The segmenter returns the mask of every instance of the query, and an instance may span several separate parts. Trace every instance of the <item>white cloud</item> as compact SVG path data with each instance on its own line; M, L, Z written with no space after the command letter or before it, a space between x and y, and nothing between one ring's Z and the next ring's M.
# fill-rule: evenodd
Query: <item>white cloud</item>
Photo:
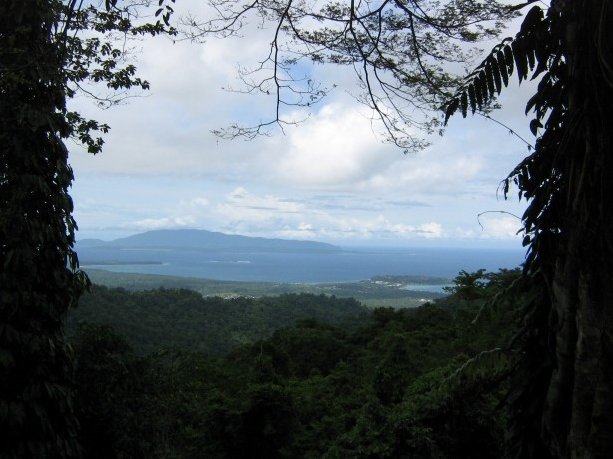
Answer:
M300 222L297 227L293 227L286 225L275 233L281 238L294 239L316 239L318 235L317 231L314 229L313 225L304 222Z
M229 196L229 202L238 207L259 210L287 213L295 213L303 208L302 204L270 195L259 196L248 192L245 188L239 187L232 192Z
M284 214L297 214L304 210L304 205L295 201L283 199L272 195L259 196L251 193L242 187L238 187L228 194L224 203L220 204L217 208L218 212L231 218L242 219L254 218L258 219L265 218L271 215Z
M437 151L434 146L428 151L421 153L398 164L394 171L389 171L385 176L381 177L382 186L389 188L393 186L413 192L426 193L430 195L455 193L466 189L466 184L476 177L482 170L481 159L474 155L466 156L455 155L444 151Z
M512 216L492 217L482 216L483 233L482 233L481 237L487 239L520 239L521 230L521 221Z
M151 218L135 221L125 225L127 229L132 229L140 231L144 231L162 229L169 229L184 228L192 226L195 224L194 218L189 217L173 217Z
M192 208L205 207L209 206L210 203L208 199L204 197L196 197L186 202L182 202L181 204L185 205Z
M382 144L375 136L371 128L370 122L362 112L353 107L337 104L331 104L323 107L313 118L297 129L289 130L288 141L288 151L281 158L276 168L277 173L287 182L310 188L344 188L358 184L385 169L388 165L399 157L398 152Z
M363 211L361 215L357 215L354 210L335 207L327 209L316 201L305 200L300 202L271 195L258 195L251 192L240 186L227 195L224 201L216 206L216 211L222 224L223 231L257 236L299 238L346 241L354 239L377 240L397 239L401 240L420 239L431 239L445 237L442 223L430 221L424 223L408 224L402 221L406 216L385 209L383 213L373 216L370 210Z
M439 238L443 237L443 229L441 224L434 222L429 222L419 226L419 230L423 235L424 237L429 239L434 238Z

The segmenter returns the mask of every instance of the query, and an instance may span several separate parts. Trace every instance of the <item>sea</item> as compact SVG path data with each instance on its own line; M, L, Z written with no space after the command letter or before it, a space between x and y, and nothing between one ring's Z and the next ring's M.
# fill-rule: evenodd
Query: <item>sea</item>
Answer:
M360 281L383 275L422 276L448 278L453 278L462 270L470 272L483 268L489 271L496 271L501 268L514 268L520 266L525 257L525 249L427 248L344 248L340 251L326 252L231 252L187 249L140 249L109 247L90 247L80 249L78 254L82 267L102 269L115 272L138 273L237 281L257 282L304 283L332 283Z

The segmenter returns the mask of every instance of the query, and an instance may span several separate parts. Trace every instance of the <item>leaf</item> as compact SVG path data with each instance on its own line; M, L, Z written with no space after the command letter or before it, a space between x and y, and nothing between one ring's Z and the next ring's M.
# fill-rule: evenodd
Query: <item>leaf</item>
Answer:
M487 75L485 72L482 77L482 83L481 88L482 94L483 104L486 105L491 101L492 97L490 97L489 88L489 84L488 80Z
M530 123L530 129L533 135L536 136L539 128L542 128L542 123L537 119L533 119Z
M525 16L520 29L520 34L530 34L536 27L544 18L544 14L542 9L538 6L534 6Z
M466 118L467 114L468 102L468 98L466 90L464 90L461 95L460 104L461 109L463 118Z
M526 105L525 114L528 114L533 108L537 106L542 97L542 89L539 84L539 89L528 101Z
M488 63L485 68L485 72L487 84L488 93L490 99L493 98L496 93L496 87L494 82L493 71L491 64L492 63Z
M470 84L468 87L468 96L471 108L473 115L476 111L476 100L474 84Z
M517 40L512 43L512 49L518 77L520 83L527 77L528 67L526 54L524 51L522 40Z
M514 67L513 66L514 59L513 54L513 50L510 45L506 45L504 48L504 57L505 57L504 61L506 64L507 68L507 72L509 76L512 75Z
M530 70L533 70L535 66L535 56L534 49L529 49L526 54Z
M456 111L459 105L459 101L457 97L455 97L447 107L445 117L444 123L446 126L449 119Z
M500 95L502 88L502 84L500 70L496 58L492 57L491 62L491 69L493 77L493 81L495 85L496 93Z
M537 57L537 64L536 68L533 73L531 80L533 80L537 78L543 71L547 70L547 59L541 59Z
M479 108L481 108L482 107L484 102L483 97L483 86L484 82L481 77L481 74L476 78L474 82L475 92L476 101Z
M532 79L535 79L537 76L548 68L551 55L547 34L547 30L540 32L536 35L535 50L534 48L537 65L533 74Z

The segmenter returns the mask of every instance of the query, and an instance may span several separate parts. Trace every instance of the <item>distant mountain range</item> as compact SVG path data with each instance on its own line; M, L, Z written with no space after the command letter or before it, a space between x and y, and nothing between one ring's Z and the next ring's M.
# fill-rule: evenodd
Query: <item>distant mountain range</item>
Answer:
M122 248L189 249L235 251L283 251L337 252L342 250L338 247L330 244L312 241L261 238L227 234L203 230L183 229L175 230L154 230L110 241L105 241L98 239L84 239L77 242L76 246L77 250L89 248Z

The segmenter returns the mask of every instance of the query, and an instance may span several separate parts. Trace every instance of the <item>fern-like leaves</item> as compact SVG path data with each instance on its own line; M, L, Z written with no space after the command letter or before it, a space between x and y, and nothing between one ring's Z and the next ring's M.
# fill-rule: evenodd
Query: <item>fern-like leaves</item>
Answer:
M534 79L547 69L551 54L546 37L548 33L548 20L540 6L534 6L525 16L521 29L514 38L507 37L494 47L488 55L465 79L464 83L455 94L442 108L445 114L444 124L459 110L465 118L469 111L473 114L478 111L484 110L494 102L496 97L502 92L503 88L508 86L511 75L515 72L520 83L530 77Z

